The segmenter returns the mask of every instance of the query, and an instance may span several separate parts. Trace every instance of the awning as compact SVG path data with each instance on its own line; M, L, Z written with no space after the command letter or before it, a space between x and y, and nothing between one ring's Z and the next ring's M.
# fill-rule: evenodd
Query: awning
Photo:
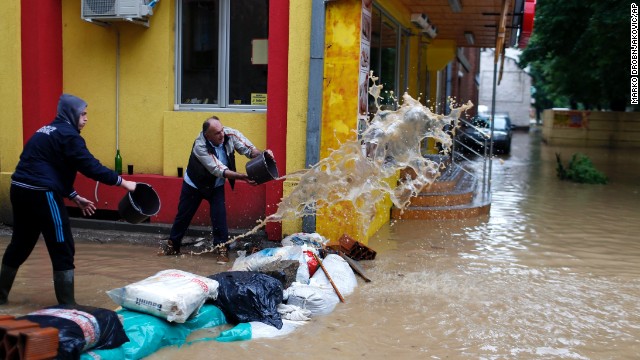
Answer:
M526 0L524 10L522 26L518 44L519 48L524 49L527 45L531 35L533 31L536 0Z

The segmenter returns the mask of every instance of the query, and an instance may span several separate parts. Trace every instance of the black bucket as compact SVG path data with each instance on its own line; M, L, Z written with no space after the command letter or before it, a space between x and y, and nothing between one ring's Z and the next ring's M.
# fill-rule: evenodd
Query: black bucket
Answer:
M141 222L158 213L160 209L160 200L156 192L149 184L143 183L137 183L135 191L127 193L121 200L118 207L119 215L125 220L130 223L136 224Z
M248 176L251 180L254 180L257 184L261 184L271 180L277 179L279 176L277 167L275 161L270 156L265 156L265 151L258 156L249 161L246 165L246 172Z

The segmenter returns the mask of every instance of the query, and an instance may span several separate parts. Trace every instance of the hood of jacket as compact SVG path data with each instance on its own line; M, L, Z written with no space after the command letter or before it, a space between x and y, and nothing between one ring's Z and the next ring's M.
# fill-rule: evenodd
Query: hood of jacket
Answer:
M87 105L85 101L80 98L73 95L67 94L62 94L58 102L56 120L66 122L72 125L79 133L78 125L79 119L82 112L86 109Z

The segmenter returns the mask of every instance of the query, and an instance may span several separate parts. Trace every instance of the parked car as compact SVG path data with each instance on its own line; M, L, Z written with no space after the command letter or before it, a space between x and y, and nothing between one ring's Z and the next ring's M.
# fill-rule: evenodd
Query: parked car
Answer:
M456 140L460 143L465 145L466 147L482 153L485 146L490 147L491 128L490 115L486 114L482 114L475 117L469 121L464 121L457 131ZM513 126L509 117L507 114L495 114L495 119L493 133L493 153L498 153L509 154L511 149L511 145Z

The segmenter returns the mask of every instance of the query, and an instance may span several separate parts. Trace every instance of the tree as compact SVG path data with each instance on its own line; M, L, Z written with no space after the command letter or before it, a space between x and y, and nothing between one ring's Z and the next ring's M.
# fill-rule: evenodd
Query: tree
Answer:
M535 99L542 105L552 103L556 107L558 99L567 98L571 108L594 108L624 111L630 99L629 88L630 67L629 62L630 16L629 11L630 3L618 0L540 0L536 5L536 10L534 30L527 48L523 52L519 63L521 67L530 66L537 95L547 99Z

